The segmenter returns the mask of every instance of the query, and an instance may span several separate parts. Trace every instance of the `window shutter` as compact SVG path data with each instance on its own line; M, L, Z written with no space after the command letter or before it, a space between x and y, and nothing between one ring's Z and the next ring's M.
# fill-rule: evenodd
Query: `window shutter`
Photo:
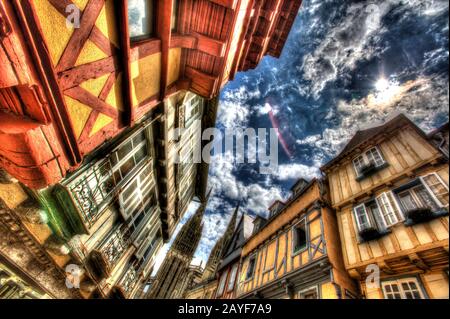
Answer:
M425 187L433 197L433 198L440 207L449 207L449 202L448 195L449 197L448 187L443 181L437 173L432 173L425 176L419 177Z
M377 201L380 208L380 212L382 216L384 222L387 227L391 226L397 223L398 219L395 211L391 202L392 199L390 199L387 192L383 192L378 198L377 196Z

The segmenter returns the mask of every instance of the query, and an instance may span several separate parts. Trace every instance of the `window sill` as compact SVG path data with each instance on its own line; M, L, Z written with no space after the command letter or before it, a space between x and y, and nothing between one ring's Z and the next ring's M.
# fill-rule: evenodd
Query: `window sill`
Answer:
M161 41L159 38L151 37L145 37L145 36L141 38L131 38L130 41L130 48L133 49L137 47L141 46L145 44L150 43L157 45L159 45Z
M307 246L304 247L296 249L295 248L292 252L292 257L296 256L300 254L305 251L307 251Z
M423 223L428 222L437 218L449 215L449 211L446 209L444 208L437 211L432 212L432 214L427 218L426 218L416 221L410 218L408 218L404 221L404 225L407 226L411 226Z
M356 177L356 181L358 181L358 182L375 174L376 173L389 166L389 165L386 161L385 163L381 165L374 168L374 169L367 173L360 176Z

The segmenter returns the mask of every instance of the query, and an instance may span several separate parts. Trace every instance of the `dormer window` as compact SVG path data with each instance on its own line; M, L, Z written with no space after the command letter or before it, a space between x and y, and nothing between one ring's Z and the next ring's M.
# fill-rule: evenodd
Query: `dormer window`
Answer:
M354 158L353 163L357 178L362 178L370 175L374 173L378 170L382 168L386 163L378 147L373 147Z

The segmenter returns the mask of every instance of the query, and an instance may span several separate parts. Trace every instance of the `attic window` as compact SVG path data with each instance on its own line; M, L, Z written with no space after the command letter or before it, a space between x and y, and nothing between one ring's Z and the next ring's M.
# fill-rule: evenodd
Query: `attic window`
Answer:
M304 219L296 225L293 229L293 254L298 253L301 251L305 250L307 246L307 235L306 220Z
M372 174L384 166L386 163L378 147L372 147L372 148L354 158L353 160L353 164L357 177L360 178L371 175Z

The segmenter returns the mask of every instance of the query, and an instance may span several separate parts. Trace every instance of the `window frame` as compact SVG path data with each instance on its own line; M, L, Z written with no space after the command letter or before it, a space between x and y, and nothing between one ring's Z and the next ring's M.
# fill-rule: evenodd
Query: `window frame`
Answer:
M227 279L229 271L229 269L226 269L222 274L219 281L216 295L218 297L222 297L225 292L226 285L227 283Z
M401 298L399 299L407 299L405 295L405 291L403 287L402 288L402 283L408 283L408 285L412 282L416 285L417 289L418 294L419 292L420 298L418 299L427 299L427 297L424 291L423 287L421 283L418 279L417 277L406 277L404 278L390 279L381 282L381 289L383 294L383 298L386 299L391 299L386 296L390 293L386 291L385 287L389 285L395 284L398 287ZM398 298L394 298L392 299L396 299Z
M383 223L386 228L389 228L397 224L403 220L404 220L403 213L399 208L397 205L395 197L390 190L389 192L384 192L377 196L375 201L378 206ZM390 211L388 214L390 213L394 218L392 222L388 223L386 218L385 209L387 206ZM397 209L401 215L400 218L397 215L393 206L393 202L395 206L396 204ZM389 193L390 193L391 199L387 198ZM382 199L386 200L386 203L382 203Z
M150 3L151 7L151 11L150 14L152 14L150 26L150 33L148 34L144 34L136 36L131 36L131 32L130 30L128 35L129 39L129 40L132 45L137 44L151 40L158 40L156 34L157 21L158 17L158 11L157 13L158 8L157 1L155 0L143 0L146 4ZM128 27L131 31L131 27L129 12L129 6L127 3L127 21Z
M306 295L304 294L314 291L317 297L316 299L320 299L321 295L320 297L319 287L317 285L312 287L311 287L301 290L297 293L298 299L302 299L304 300L307 298L302 298L302 295Z
M368 165L371 163L367 154L371 153L374 149L382 161L382 163L378 164L377 165L376 161L374 157L373 163L377 168L381 167L387 163L385 158L380 150L379 146L374 146L359 154L352 159L353 167L356 174L357 178L363 176L355 163L357 159L360 166L361 163L360 157L362 160L363 165L361 165L361 167Z
M239 264L237 262L236 265L235 263L231 269L230 274L230 276L227 285L227 291L228 293L233 291L237 280L238 272L239 268Z
M354 207L353 208L354 217L356 221L357 229L359 232L371 227L374 227L373 222L369 215L367 210L366 203L362 203ZM362 228L358 217L357 210L357 209L361 207L364 209L364 213L368 222L368 227L366 228Z
M307 217L304 217L292 227L292 256L295 256L307 250L309 246L310 239L308 225L306 218ZM294 238L296 239L297 237L296 231L301 223L304 223L305 231L305 243L304 247L303 247L296 249L296 244Z
M257 255L255 254L249 257L248 265L246 270L245 281L249 281L253 279L256 271L257 261ZM253 270L252 268L252 272L249 276L249 271L252 260L254 261Z
M434 200L437 205L441 208L445 208L446 206L448 209L449 204L445 205L441 202L439 198L438 199L434 192L425 180L425 178L432 175L436 177L438 180L444 187L447 191L448 194L449 192L449 188L448 186L443 180L436 172L432 172L432 173L427 174L419 177L419 178L423 185Z

